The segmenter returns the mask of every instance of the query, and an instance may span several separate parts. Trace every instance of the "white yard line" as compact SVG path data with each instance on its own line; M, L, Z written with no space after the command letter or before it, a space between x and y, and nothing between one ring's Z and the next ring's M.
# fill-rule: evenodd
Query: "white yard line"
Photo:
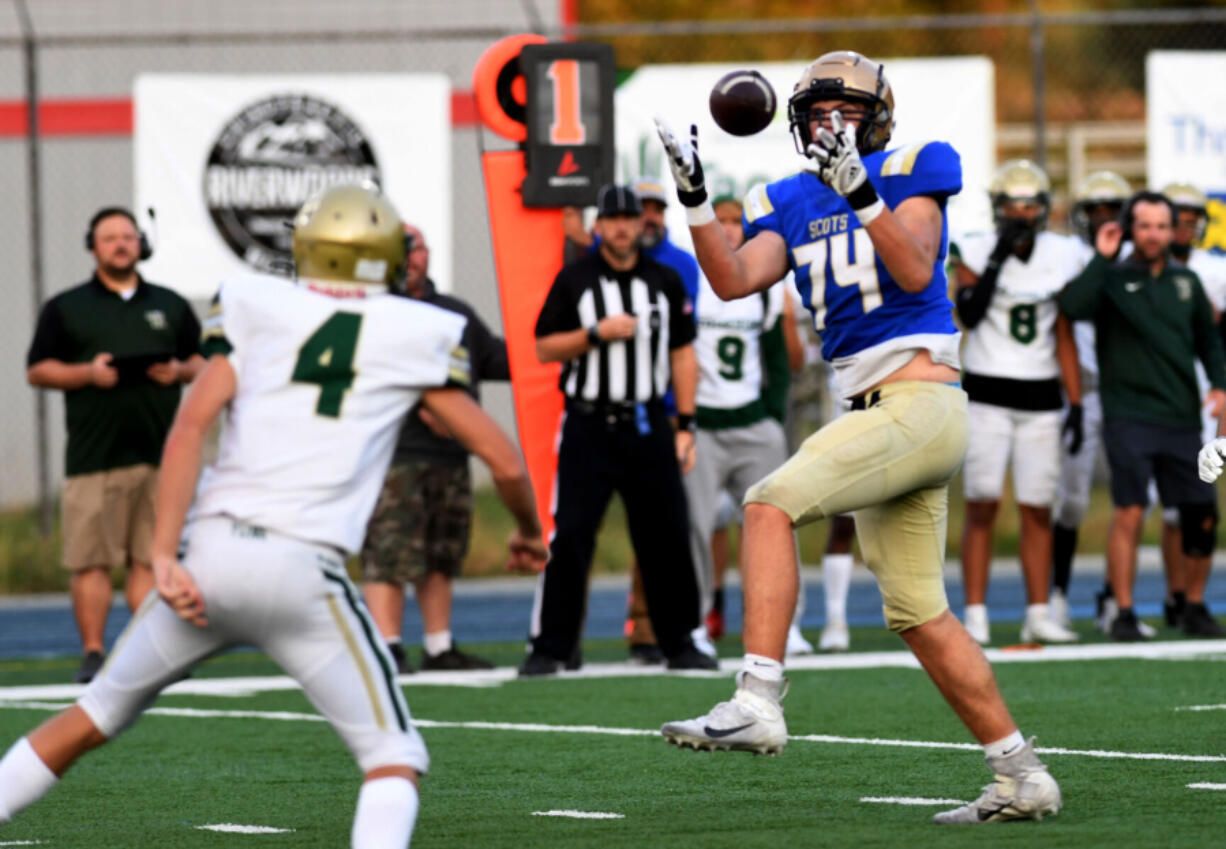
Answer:
M569 810L550 810L548 811L536 811L532 812L532 816L538 816L559 817L581 819L597 819L601 820L614 819L625 819L625 814L609 812L600 812Z
M1203 660L1226 659L1226 640L1051 646L1033 650L987 649L986 654L993 664L1101 660L1112 659ZM245 697L262 692L300 690L298 683L287 676L188 679L175 683L163 691L166 695L197 695L227 697ZM887 652L856 652L841 654L819 654L788 659L786 668L797 671L891 668L920 668L910 651ZM587 664L580 670L561 674L550 680L568 681L596 678L653 676L718 677L740 670L741 660L728 658L721 660L719 672L669 672L661 666L642 666L626 662ZM420 686L496 687L517 678L516 670L510 666L491 670L440 672L422 672L397 677L398 683L410 689ZM0 687L0 701L16 701L78 698L84 691L86 684L56 684Z
M277 834L292 833L294 829L280 828L265 826L244 825L229 823L195 826L196 829L216 832L244 834Z
M875 797L867 796L859 798L861 803L873 803L923 806L928 805L961 805L966 804L964 800L935 798L913 797Z
M1176 711L1189 711L1193 712L1226 710L1226 704L1215 704L1213 705L1198 705L1177 707L1173 709Z
M443 721L413 718L413 723L421 728L504 731L534 733L591 734L610 736L656 736L658 730L609 727L594 725L560 725L482 721ZM811 734L790 736L788 741L815 743L952 750L981 751L980 745L964 742L927 741ZM145 714L176 717L260 719L274 721L292 721L321 722L326 721L320 715L284 711L214 710L187 708L156 707L148 710ZM1226 756L1069 749L1060 747L1035 747L1037 753L1110 759L1151 760L1206 763L1226 763ZM67 704L43 702L0 702L0 709L62 710Z
M1186 785L1187 788L1192 789L1198 789L1222 791L1226 791L1226 784L1220 783L1199 782L1197 783L1190 783Z

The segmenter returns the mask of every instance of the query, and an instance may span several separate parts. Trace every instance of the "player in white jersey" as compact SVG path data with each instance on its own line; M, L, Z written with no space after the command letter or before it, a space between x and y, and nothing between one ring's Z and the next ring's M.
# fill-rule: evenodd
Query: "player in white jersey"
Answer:
M1077 545L1078 529L1089 507L1093 475L1102 435L1102 409L1098 386L1098 371L1094 325L1089 321L1076 321L1073 325L1080 369L1081 389L1081 406L1068 405L1065 416L1081 422L1082 444L1063 443L1061 450L1061 471L1053 527L1053 552L1051 606L1052 618L1065 627L1070 625L1067 600L1073 558ZM1093 257L1095 236L1103 224L1118 219L1133 190L1124 178L1110 171L1098 171L1085 176L1074 189L1070 220L1072 230L1084 245L1084 262ZM1109 630L1114 604L1108 583L1098 595L1097 619L1104 630ZM1149 626L1139 623L1143 630Z
M727 490L739 505L749 488L787 461L788 451L783 424L791 370L784 328L785 288L777 285L753 298L725 301L714 292L704 275L700 275L695 306L696 331L695 349L699 370L696 403L696 464L683 478L690 515L690 543L699 585L702 623L694 636L697 645L710 644L706 621L713 607L715 583L711 542L723 490ZM741 202L731 197L717 197L712 205L730 243L738 247L743 241ZM788 655L809 654L813 649L800 632L799 623L804 611L803 591L799 593L786 649Z
M1084 250L1076 239L1045 231L1050 205L1050 183L1044 171L1026 160L1012 160L999 167L989 187L997 232L960 237L950 252L958 275L957 311L966 331L963 384L969 396L970 435L964 470L966 517L961 545L966 605L964 619L968 631L983 645L991 641L985 597L990 571L993 529L1007 469L1010 465L1021 518L1019 553L1026 586L1027 605L1021 641L1073 642L1077 634L1051 620L1048 605L1051 558L1051 510L1058 485L1061 430L1062 385L1072 405L1080 403L1080 386L1075 346L1069 321L1060 315L1055 296L1084 266Z
M181 406L166 442L158 488L152 562L157 589L137 612L108 661L78 702L14 744L0 763L0 823L44 795L78 756L123 732L164 688L211 654L236 644L255 644L293 676L348 746L364 775L350 845L364 849L408 846L418 807L417 780L430 761L395 680L393 663L345 569L345 557L357 552L390 460L398 427L409 409L420 402L490 466L500 494L518 522L510 544L512 566L537 569L547 557L526 471L516 448L462 388L440 388L466 379L467 367L460 344L463 317L387 293L405 261L402 225L393 207L369 188L337 187L305 205L294 221L294 250L299 283L262 275L240 275L223 282L201 344L209 362ZM219 456L202 478L192 507L204 436L225 409Z

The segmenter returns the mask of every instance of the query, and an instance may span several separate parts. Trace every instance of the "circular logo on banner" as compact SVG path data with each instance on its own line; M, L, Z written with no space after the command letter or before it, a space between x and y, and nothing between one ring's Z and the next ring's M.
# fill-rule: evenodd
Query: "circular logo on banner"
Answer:
M248 106L224 125L208 156L203 187L205 203L221 238L239 258L259 271L285 274L292 269L291 220L303 202L332 185L368 182L381 183L378 167L370 143L357 125L337 107L318 98L303 94L273 95Z

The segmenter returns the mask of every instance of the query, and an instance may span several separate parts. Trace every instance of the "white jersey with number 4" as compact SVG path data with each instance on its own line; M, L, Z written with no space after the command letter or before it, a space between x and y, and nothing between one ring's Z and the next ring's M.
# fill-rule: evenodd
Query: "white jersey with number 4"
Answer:
M1038 234L1031 255L1026 263L1011 253L1001 266L996 291L982 320L966 334L963 361L966 371L980 375L1025 380L1040 380L1058 377L1060 373L1056 353L1055 325L1058 314L1057 295L1067 282L1081 272L1087 260L1084 245L1077 239L1044 231ZM998 238L995 232L968 235L955 240L963 264L977 275L982 275Z
M293 537L353 552L359 549L391 458L400 423L425 389L468 380L468 363L460 344L465 318L414 300L384 293L368 297L334 298L278 277L249 274L224 281L204 327L202 347L205 353L226 352L237 379L236 394L228 406L216 461L202 475L190 518L225 515Z
M763 384L760 336L772 329L783 313L784 286L773 286L763 295L756 294L730 301L723 301L716 294L705 276L700 274L695 310L697 333L695 348L699 371L696 402L701 408L736 409L761 399Z

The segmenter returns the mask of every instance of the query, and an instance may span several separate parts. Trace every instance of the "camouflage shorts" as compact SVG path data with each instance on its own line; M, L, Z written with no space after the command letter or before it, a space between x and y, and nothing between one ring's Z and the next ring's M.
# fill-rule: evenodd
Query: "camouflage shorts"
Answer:
M391 465L370 522L361 554L364 580L391 583L413 582L432 572L441 572L453 577L459 576L468 549L472 509L472 491L468 466L414 461Z

